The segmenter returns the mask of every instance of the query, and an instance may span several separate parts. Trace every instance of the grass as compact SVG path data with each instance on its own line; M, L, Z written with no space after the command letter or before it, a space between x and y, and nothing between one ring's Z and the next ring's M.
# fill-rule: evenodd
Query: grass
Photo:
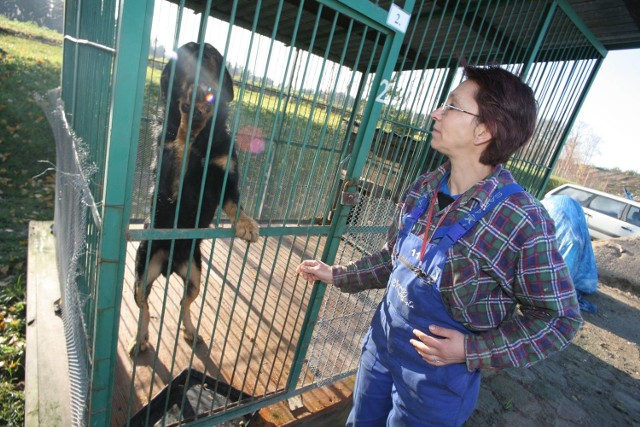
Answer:
M0 425L19 426L24 425L24 395L25 315L26 311L25 294L28 224L30 220L52 220L53 216L55 178L52 172L45 172L55 161L55 147L52 134L44 114L37 102L37 95L45 96L47 91L58 86L62 59L61 35L33 24L12 21L0 16L0 92L2 96L0 100Z

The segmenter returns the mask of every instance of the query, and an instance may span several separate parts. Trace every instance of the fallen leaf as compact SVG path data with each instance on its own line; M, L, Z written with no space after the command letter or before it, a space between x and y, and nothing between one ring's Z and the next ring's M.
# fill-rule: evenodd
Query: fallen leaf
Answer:
M23 126L20 123L14 126L6 125L5 128L10 134L14 134L17 131Z

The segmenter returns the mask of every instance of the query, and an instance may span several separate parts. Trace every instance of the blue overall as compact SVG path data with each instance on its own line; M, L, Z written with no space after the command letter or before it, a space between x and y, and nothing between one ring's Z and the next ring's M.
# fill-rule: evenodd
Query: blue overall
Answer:
M423 260L419 260L423 242L421 238L411 233L412 226L425 212L430 202L426 194L420 198L411 212L403 216L403 223L396 242L393 260L393 270L390 276L385 297L378 307L364 341L362 355L355 383L353 407L346 426L459 426L470 416L476 404L480 387L480 371L468 372L465 363L434 366L424 361L409 341L414 338L413 330L418 329L426 333L431 324L459 331L465 334L473 333L451 317L441 299L440 290L441 275L448 249L474 225L482 216L510 194L523 189L516 184L511 184L497 191L485 209L472 211L457 223L447 227L439 227L434 234L427 246Z

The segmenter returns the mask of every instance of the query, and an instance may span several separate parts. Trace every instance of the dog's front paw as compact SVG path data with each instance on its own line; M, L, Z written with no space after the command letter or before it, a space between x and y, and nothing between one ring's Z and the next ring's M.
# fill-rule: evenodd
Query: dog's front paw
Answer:
M254 219L247 216L243 214L238 220L235 226L236 236L248 242L252 243L257 241L259 236L259 225Z
M138 344L138 340L134 338L129 345L128 351L129 357L134 358L136 352L136 348ZM146 351L149 347L148 338L144 338L140 343L139 350L139 354L141 354Z

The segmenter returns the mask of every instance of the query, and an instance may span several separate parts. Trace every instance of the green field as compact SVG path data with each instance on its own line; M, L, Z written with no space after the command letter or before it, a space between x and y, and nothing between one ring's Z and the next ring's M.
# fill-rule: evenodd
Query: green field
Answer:
M55 147L53 137L44 113L38 104L37 99L59 85L62 56L62 38L60 34L31 24L20 23L0 17L0 110L0 425L19 426L24 425L24 399L25 303L26 260L29 220L53 220L55 176L51 169L55 163Z

